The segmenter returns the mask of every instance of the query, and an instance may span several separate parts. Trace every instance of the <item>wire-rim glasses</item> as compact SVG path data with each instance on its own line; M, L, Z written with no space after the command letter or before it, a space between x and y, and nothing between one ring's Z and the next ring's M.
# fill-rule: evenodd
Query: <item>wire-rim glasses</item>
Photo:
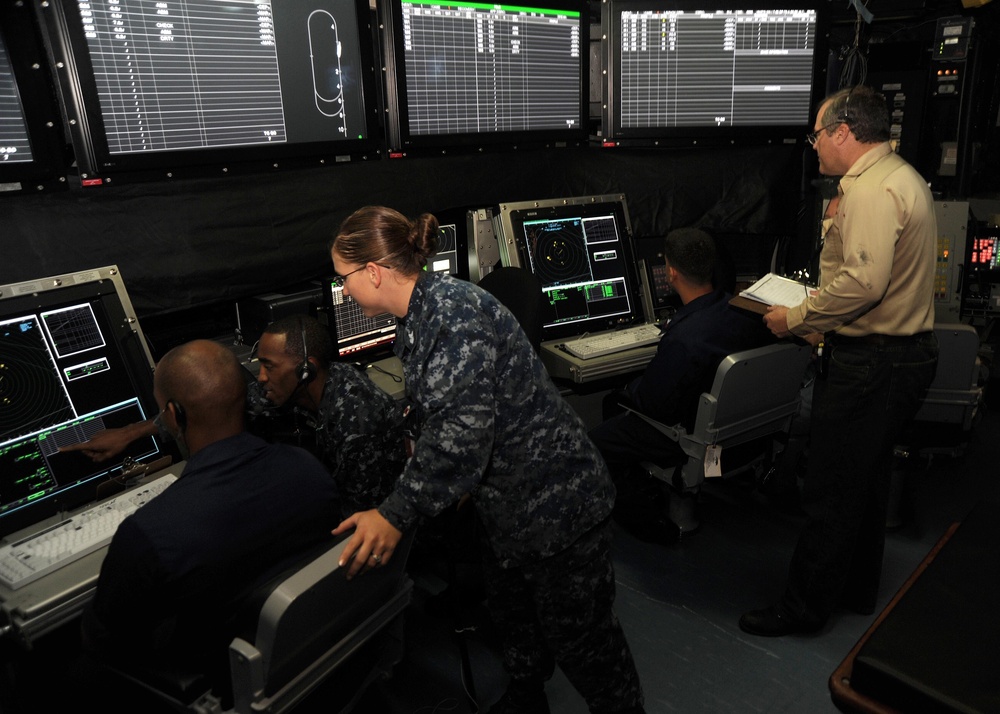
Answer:
M367 267L367 264L356 269L351 271L344 275L335 275L332 279L332 283L335 287L339 288L343 288L346 281L349 276L354 274L363 270Z
M814 147L821 132L825 131L844 122L843 120L836 120L822 127L815 131L806 135L806 138L810 146Z

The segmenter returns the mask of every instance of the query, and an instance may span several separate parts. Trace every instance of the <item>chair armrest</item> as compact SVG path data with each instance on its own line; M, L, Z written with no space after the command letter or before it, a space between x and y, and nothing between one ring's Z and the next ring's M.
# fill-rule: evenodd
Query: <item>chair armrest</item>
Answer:
M234 699L234 710L238 712L245 712L250 711L253 703L263 697L265 685L264 663L262 654L256 647L241 638L236 637L230 644L229 649L230 670Z
M280 712L287 711L317 686L334 670L345 662L363 645L404 612L412 598L413 582L406 578L394 594L373 613L338 641L322 652L299 673L278 690L270 694L267 691L264 656L256 647L239 638L234 638L230 645L230 662L235 712L268 711Z
M652 426L663 434L672 441L680 443L683 438L688 435L686 431L680 424L672 426L667 425L652 418L633 408L623 404L625 410L634 414Z

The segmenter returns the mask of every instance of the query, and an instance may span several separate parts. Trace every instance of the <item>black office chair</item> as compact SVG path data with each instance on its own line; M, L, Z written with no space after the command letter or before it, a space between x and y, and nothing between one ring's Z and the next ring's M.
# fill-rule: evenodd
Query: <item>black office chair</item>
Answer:
M957 459L962 457L980 417L984 398L979 354L980 338L975 328L965 324L939 323L933 327L939 346L939 356L935 376L913 420L904 426L894 450L895 457L887 516L887 528L897 528L905 522L903 496L906 471L919 465L928 468L935 457L940 456Z
M739 462L740 469L732 469L723 453L764 439L765 449L756 449L751 468L765 471L777 446L776 437L787 433L798 410L801 384L812 350L805 345L782 342L731 354L719 364L711 391L701 394L694 426L689 432L682 424L664 424L630 408L635 414L654 427L667 439L678 444L688 458L682 465L666 469L649 462L642 463L648 473L672 487L669 517L683 534L696 531L700 523L695 511L695 499L712 461L719 460L718 468L713 471L716 475L734 475L749 465Z
M481 279L478 285L492 294L513 313L536 351L541 349L544 299L541 282L537 276L527 269L508 266L501 266L496 268Z
M116 663L112 671L142 688L153 702L172 711L202 714L268 712L272 714L289 711L319 686L336 694L324 703L328 711L342 714L352 711L370 683L387 675L402 656L402 614L410 602L413 582L404 573L414 534L413 529L405 535L387 564L348 581L338 563L348 537L309 551L289 567L259 583L236 613L234 626L236 634L229 646L229 683L214 682L203 673L184 670L184 663L155 668L144 662Z

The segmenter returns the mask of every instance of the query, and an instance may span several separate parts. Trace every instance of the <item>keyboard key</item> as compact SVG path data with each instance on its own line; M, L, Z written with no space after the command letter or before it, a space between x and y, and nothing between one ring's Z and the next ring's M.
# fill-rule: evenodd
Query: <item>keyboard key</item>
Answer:
M51 572L69 564L109 543L121 522L143 505L166 489L177 477L172 474L167 474L151 482L136 487L74 515L70 518L14 543L0 546L0 582L14 590L18 589Z
M661 328L657 324L648 323L643 325L612 331L590 335L567 341L563 346L571 354L581 359L588 359L657 343L662 335Z

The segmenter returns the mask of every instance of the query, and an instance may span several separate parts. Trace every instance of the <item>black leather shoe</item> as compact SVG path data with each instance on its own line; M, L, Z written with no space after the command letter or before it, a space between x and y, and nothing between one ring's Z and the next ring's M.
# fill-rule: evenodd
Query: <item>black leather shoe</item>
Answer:
M782 614L773 606L763 609L750 611L742 615L739 621L739 628L747 633L759 636L777 637L791 634L815 632L821 628L822 624L809 623Z

